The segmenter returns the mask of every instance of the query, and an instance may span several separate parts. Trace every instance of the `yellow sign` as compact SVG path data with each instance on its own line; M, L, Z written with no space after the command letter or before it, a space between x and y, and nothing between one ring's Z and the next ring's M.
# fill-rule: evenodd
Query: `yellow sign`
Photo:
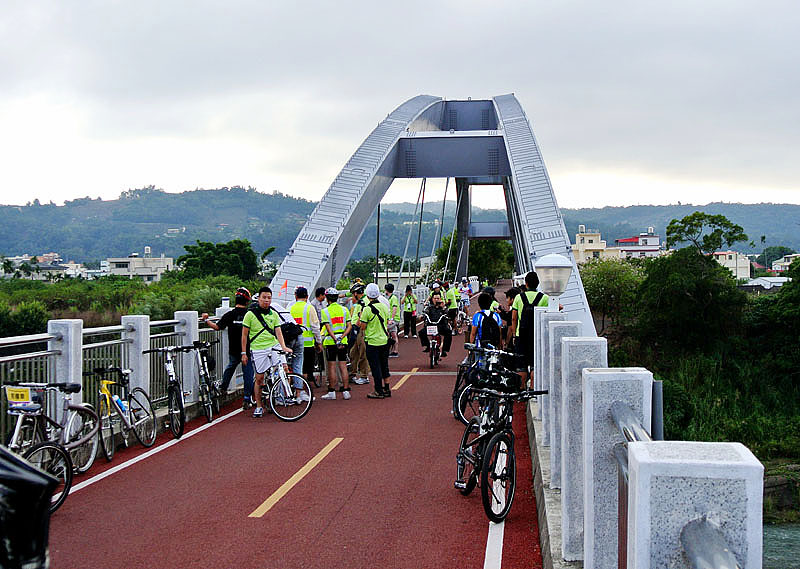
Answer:
M31 402L31 397L30 388L26 387L15 387L5 386L8 403L14 405L27 404Z

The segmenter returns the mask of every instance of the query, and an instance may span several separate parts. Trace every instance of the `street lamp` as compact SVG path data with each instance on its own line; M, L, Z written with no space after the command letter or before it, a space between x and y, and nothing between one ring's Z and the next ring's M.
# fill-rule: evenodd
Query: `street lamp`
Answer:
M535 269L540 281L540 290L549 296L548 312L558 312L558 297L563 294L566 290L569 278L573 268L572 262L565 256L558 254L547 254L535 263Z

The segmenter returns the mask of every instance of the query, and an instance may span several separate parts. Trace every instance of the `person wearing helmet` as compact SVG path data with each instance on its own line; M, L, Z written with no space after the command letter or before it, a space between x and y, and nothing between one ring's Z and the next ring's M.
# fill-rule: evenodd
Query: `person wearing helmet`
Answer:
M348 401L351 397L349 382L349 375L347 370L348 336L352 327L351 317L348 310L338 302L339 292L336 288L331 287L324 291L328 305L322 309L322 326L323 348L326 352L327 362L328 392L320 398L330 400L336 400L336 387L338 383L337 374L338 369L342 384L342 398Z
M352 328L349 339L351 368L355 375L352 382L358 385L368 384L369 380L368 376L369 370L368 362L366 356L366 346L363 333L361 333L359 324L361 311L365 305L363 299L365 291L365 286L357 282L351 286L351 300L350 311Z
M300 286L295 289L295 302L289 308L290 315L298 325L302 326L303 330L301 337L295 340L296 344L290 346L296 355L293 361L293 372L304 376L307 381L312 382L316 360L316 353L321 350L321 341L320 323L315 309L308 301L308 290L304 287Z
M373 377L374 383L374 391L366 396L372 399L380 399L391 397L391 392L388 382L390 376L388 360L390 345L390 337L385 324L389 318L389 308L379 300L380 290L376 283L371 283L364 289L369 302L361 309L359 325L363 333L366 344L366 354Z
M244 287L239 287L235 294L235 306L221 317L217 323L210 320L208 313L203 313L200 318L213 330L228 330L228 343L229 361L224 370L220 389L222 393L226 393L237 367L241 362L240 350L242 334L242 321L247 312L251 297L249 290ZM254 375L253 362L248 360L247 365L243 365L244 396L243 409L250 409L253 405Z
M384 294L387 298L389 302L390 315L387 324L387 329L394 343L390 350L389 357L399 357L398 346L398 323L400 312L400 308L399 301L396 295L394 295L394 285L391 283L387 283L384 288Z

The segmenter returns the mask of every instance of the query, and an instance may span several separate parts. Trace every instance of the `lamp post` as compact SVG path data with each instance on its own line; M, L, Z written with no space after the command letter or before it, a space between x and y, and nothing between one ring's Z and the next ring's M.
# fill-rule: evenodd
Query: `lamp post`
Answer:
M535 263L535 269L540 281L539 289L549 296L548 311L557 313L559 304L557 298L565 292L573 267L572 262L565 256L558 254L547 254Z

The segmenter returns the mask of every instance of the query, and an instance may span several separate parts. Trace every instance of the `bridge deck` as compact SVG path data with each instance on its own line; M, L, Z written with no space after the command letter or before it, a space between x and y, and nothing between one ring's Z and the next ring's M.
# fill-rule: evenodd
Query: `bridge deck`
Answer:
M353 400L316 401L308 415L296 424L282 423L270 415L258 420L232 405L222 411L225 419L202 429L205 420L192 422L184 438L175 442L162 433L153 452L136 447L119 452L109 466L101 458L51 520L50 552L54 567L299 567L502 567L491 559L484 566L489 525L481 506L479 490L464 498L453 487L455 452L463 429L448 411L456 366L462 357L463 336L456 336L452 353L432 375L426 364L417 339L401 340L401 358L390 360L394 397L375 401L364 398L373 386L353 386ZM518 486L514 506L504 526L503 567L541 567L529 451L522 407L514 414L518 437ZM259 519L248 516L336 437L343 440ZM397 384L412 368L420 368L397 389Z

